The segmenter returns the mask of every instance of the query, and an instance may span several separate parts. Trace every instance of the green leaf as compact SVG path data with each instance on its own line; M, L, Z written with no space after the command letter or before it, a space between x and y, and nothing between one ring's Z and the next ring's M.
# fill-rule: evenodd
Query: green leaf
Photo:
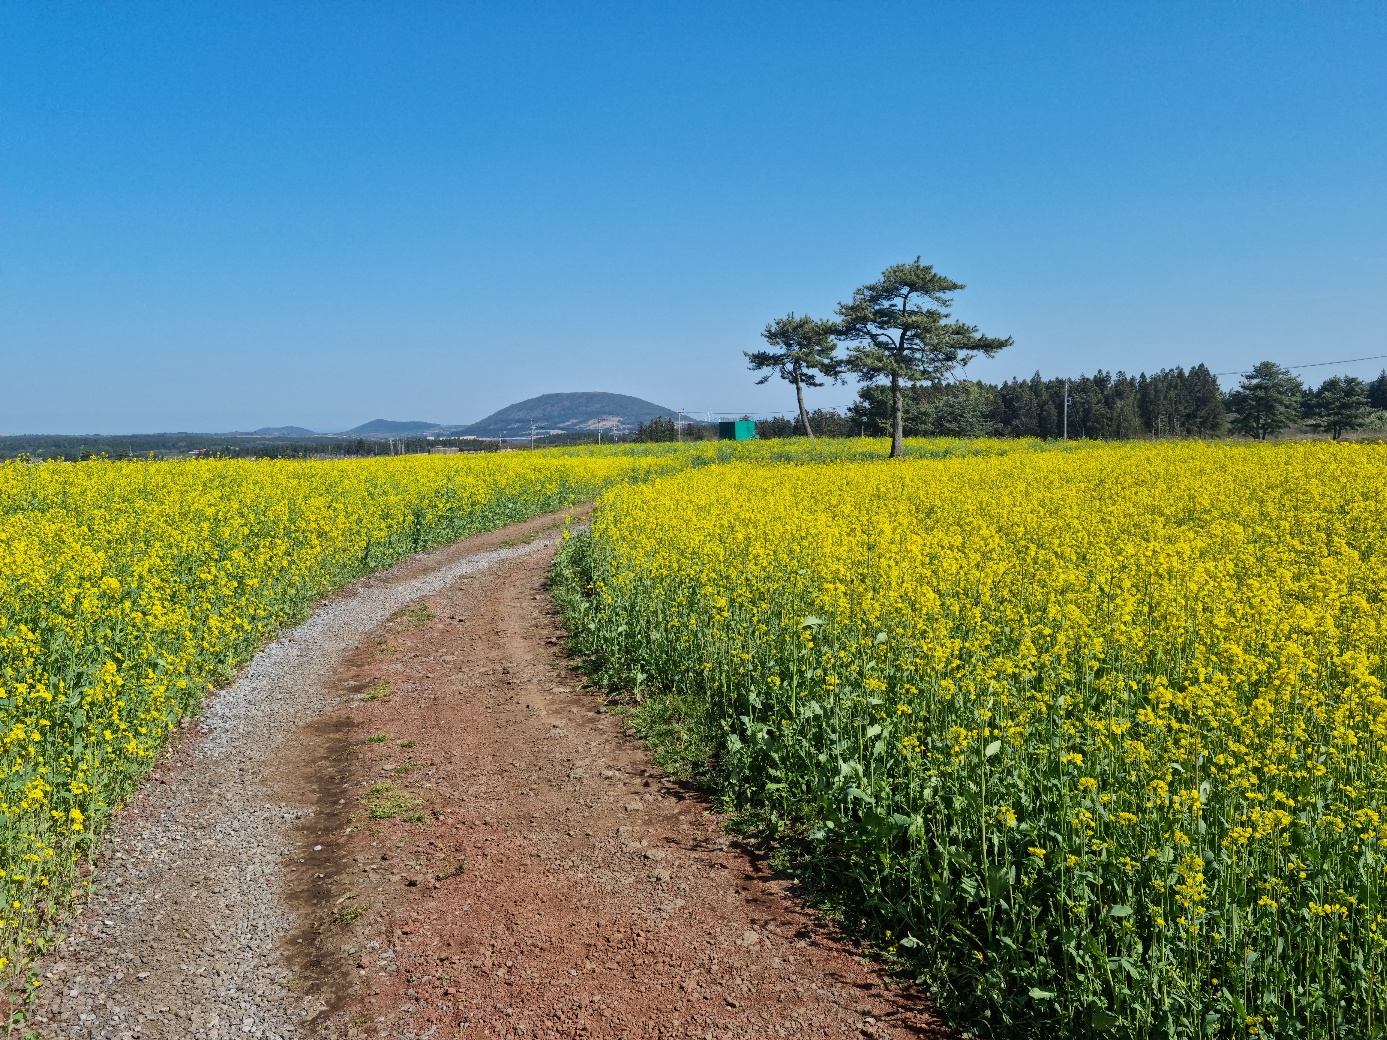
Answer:
M1102 1009L1094 1009L1090 1015L1090 1024L1093 1029L1104 1032L1109 1031L1122 1024L1121 1018L1115 1014Z
M1051 1000L1056 996L1055 992L1032 987L1029 991L1029 996L1035 1000Z
M1133 912L1130 907L1123 905L1114 905L1108 910L1108 915L1113 918L1124 918L1130 916Z
M819 627L826 624L825 619L811 615L802 619L801 623L801 627Z
M1011 887L1013 868L999 867L989 870L987 878L989 894L995 899L999 899L1005 896Z
M997 754L1001 749L1001 740L993 740L985 749L984 754L985 758L989 758Z
M1109 970L1121 969L1134 980L1140 981L1142 977L1141 973L1136 964L1126 956L1108 957L1108 964Z

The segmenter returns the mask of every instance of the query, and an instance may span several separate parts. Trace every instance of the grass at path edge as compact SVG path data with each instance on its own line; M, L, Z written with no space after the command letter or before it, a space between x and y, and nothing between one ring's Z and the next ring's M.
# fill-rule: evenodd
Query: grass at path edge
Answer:
M831 842L811 842L807 823L766 811L738 799L716 753L721 727L698 698L646 684L644 673L623 668L600 653L592 637L595 629L588 558L589 536L585 533L569 537L559 546L547 585L560 611L568 649L575 657L576 667L604 693L609 711L623 715L630 729L646 743L655 765L677 778L690 781L708 795L724 818L726 831L751 843L776 872L793 880L795 894L850 940L856 943L892 976L930 991L929 979L893 944L885 915L877 913L851 872L835 853Z

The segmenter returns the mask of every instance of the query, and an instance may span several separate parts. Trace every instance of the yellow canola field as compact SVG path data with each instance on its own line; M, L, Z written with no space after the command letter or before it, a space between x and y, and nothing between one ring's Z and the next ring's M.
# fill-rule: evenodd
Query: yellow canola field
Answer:
M682 469L739 459L756 463L851 460L884 455L885 441L793 441L627 445L461 456L428 456L326 461L87 462L76 464L0 464L0 970L41 943L75 889L76 867L114 807L147 772L173 725L196 707L209 685L226 678L283 624L301 617L315 596L421 549L592 498L603 489ZM1025 441L908 441L909 452L924 457L1011 451Z
M45 926L73 894L76 862L89 849L94 830L144 774L180 717L194 710L210 684L226 678L283 624L301 618L314 598L361 574L433 545L590 499L603 488L687 464L678 453L578 451L466 456L421 456L355 461L215 461L0 465L0 871L0 967L45 934Z
M570 623L613 681L634 685L686 714L701 731L726 796L801 849L813 883L927 980L945 1012L990 1035L1380 1037L1386 1019L1383 890L1387 833L1387 601L1387 449L1380 445L1179 443L1105 446L915 461L697 469L606 493L589 536L569 542L559 569L586 596L569 600Z

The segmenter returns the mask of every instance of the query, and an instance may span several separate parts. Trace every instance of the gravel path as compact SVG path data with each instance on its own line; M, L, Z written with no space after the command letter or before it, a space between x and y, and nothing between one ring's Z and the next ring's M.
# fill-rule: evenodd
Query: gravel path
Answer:
M345 589L256 657L238 680L211 700L196 733L189 733L125 810L103 843L99 876L85 914L44 964L46 1000L40 1002L33 1023L45 1037L161 1038L250 1036L285 1038L306 1035L323 1004L293 991L280 944L295 921L281 894L293 826L311 810L312 793L268 789L272 762L299 727L336 703L325 684L354 646L400 609L473 573L553 545L556 517L545 517L414 558ZM538 534L538 540L515 546L516 537Z
M297 855L284 864L288 903L300 916L288 945L295 977L329 1006L314 1023L322 1037L391 1040L757 1040L784 1037L954 1040L916 990L893 983L853 945L800 903L789 879L778 875L756 850L731 839L705 795L655 768L647 748L574 669L546 583L551 554L537 553L505 562L427 598L428 612L407 613L349 654L336 678L339 703L303 728L281 782L285 788L316 792L315 812L295 826Z

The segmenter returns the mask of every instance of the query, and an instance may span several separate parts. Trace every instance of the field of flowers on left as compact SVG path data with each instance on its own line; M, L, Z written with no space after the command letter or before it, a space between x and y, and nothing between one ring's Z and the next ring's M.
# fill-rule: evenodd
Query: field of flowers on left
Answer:
M0 969L42 937L53 914L75 894L76 867L110 812L147 772L171 731L213 684L225 679L283 625L301 618L315 598L355 577L426 548L589 499L603 488L687 465L681 453L576 450L346 461L214 461L0 465L0 891Z

